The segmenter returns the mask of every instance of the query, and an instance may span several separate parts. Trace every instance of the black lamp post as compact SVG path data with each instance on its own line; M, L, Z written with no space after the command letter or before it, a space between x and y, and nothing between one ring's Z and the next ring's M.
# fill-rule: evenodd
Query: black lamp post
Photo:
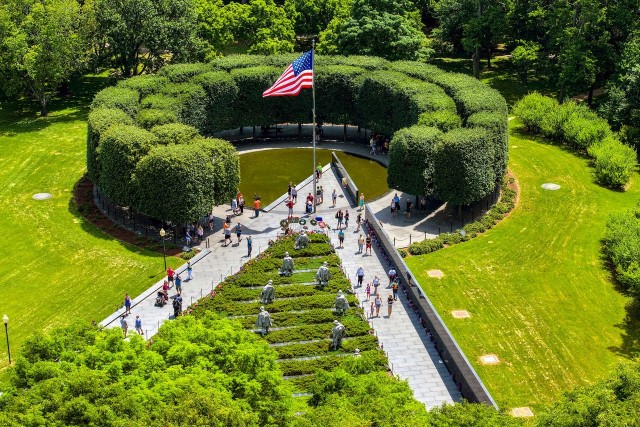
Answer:
M10 347L8 331L8 325L9 317L5 314L3 317L3 321L5 326L5 330L7 345L8 356L9 364L11 364L11 358Z
M163 247L164 268L165 272L167 270L166 255L165 245L165 241L166 231L162 227L160 231L159 233L162 239Z

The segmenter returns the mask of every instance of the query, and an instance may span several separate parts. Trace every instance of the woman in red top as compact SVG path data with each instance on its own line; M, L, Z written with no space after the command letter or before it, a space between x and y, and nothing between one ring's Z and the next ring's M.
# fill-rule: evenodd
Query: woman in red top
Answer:
M174 279L174 272L170 266L167 270L167 277L169 282L173 283Z

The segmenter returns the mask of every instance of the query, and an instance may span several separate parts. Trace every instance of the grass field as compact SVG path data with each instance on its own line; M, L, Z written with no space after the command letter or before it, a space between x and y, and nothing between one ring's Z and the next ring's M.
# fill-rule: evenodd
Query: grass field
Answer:
M531 406L535 412L559 397L561 392L605 376L619 359L631 357L640 350L640 325L637 305L617 290L604 263L600 250L607 214L633 206L640 197L640 178L636 173L627 192L611 191L594 184L593 170L588 160L568 150L522 134L512 127L510 168L516 174L522 192L519 204L509 218L476 239L424 256L406 258L407 262L424 287L461 347L500 406L504 408ZM479 357L494 352L500 359L500 365L481 366ZM454 319L450 312L457 309L469 310L471 319ZM428 278L426 272L431 269L441 269L445 276L441 280ZM540 185L551 181L562 186L558 191L543 190Z
M240 188L246 198L252 198L254 194L261 195L264 207L286 193L289 182L296 184L309 177L312 169L312 150L303 148L292 148L290 149L279 149L246 153L240 156L241 170L241 181ZM359 189L365 195L367 202L388 192L386 168L374 161L365 159L342 152L336 152ZM331 162L331 150L318 149L317 154L317 163L325 165ZM330 194L325 194L325 198L330 199Z
M90 101L97 90L107 84L106 77L85 77L73 87L74 96L68 100L53 102L50 117L36 118L36 105L32 103L3 105L0 115L0 191L0 234L2 238L2 262L0 266L0 294L2 298L2 315L6 313L10 319L9 327L13 356L17 355L21 343L29 334L63 325L77 319L100 321L120 305L126 292L135 296L163 276L162 254L141 251L135 247L120 243L85 221L77 212L73 200L73 187L85 172L86 117ZM53 199L42 201L32 200L32 195L40 192L52 193ZM0 348L0 367L6 366L7 356L3 336ZM168 262L175 265L181 261L171 257Z

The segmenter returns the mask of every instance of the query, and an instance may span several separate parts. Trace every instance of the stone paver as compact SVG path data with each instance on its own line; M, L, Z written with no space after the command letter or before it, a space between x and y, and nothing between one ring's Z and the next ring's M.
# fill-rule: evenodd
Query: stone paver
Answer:
M399 300L394 305L391 317L387 318L386 295L392 292L386 288L388 281L386 274L389 267L374 247L374 256L363 256L357 253L357 237L355 222L357 212L348 196L342 188L333 170L329 169L323 176L318 185L323 185L325 192L325 202L318 207L318 213L332 228L336 226L335 213L338 208L348 209L351 215L349 228L345 231L345 249L337 249L347 275L355 283L355 272L361 264L365 270L365 281L371 281L376 273L382 279L380 289L385 301L380 318L369 319L387 354L394 373L407 381L414 391L415 397L429 408L462 399L452 379L420 324L417 316L409 307L406 297L400 291ZM248 258L245 237L252 235L254 256L267 247L268 240L275 239L280 230L279 221L287 216L287 207L280 203L268 213L261 213L256 219L252 209L245 209L245 215L233 218L232 230L238 220L244 225L243 241L237 246L222 247L223 238L219 226L209 238L210 253L204 255L193 265L194 279L183 284L183 304L185 308L192 302L209 293L226 276L235 273ZM131 333L135 316L140 314L147 337L152 337L163 322L172 318L173 310L170 304L162 308L154 306L156 289L160 286L160 282L135 299L132 314L128 319ZM303 217L304 195L311 191L312 184L299 189L299 201L294 209L295 214ZM227 207L216 207L214 212L218 226L230 211ZM120 327L116 317L125 310L121 309L101 323L109 327ZM338 201L335 209L330 209L332 188L337 189ZM368 307L363 287L356 289L359 299ZM329 233L332 243L338 247L337 231L332 229Z

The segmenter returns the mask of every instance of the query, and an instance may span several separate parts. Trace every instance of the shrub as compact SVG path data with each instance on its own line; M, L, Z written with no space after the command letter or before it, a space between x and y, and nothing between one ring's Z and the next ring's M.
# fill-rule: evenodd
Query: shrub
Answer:
M438 199L458 205L464 205L480 199L492 190L496 179L493 167L494 151L487 131L483 129L465 129L461 128L442 135L434 147L434 194Z
M185 63L183 64L174 64L162 67L159 71L158 75L165 77L170 81L174 83L183 83L191 81L193 77L207 72L212 70L211 64L199 63Z
M214 189L216 178L214 169L210 158L195 144L177 145L159 146L150 151L148 155L140 160L135 170L135 187L140 197L136 207L141 213L177 224L183 224L195 221L210 212L214 198Z
M489 133L493 142L494 154L493 164L495 176L497 181L501 181L507 170L509 151L508 122L507 118L494 112L478 112L470 116L467 120L467 127L472 128L481 128L486 129Z
M87 140L87 169L89 177L93 183L97 183L99 178L99 172L100 168L98 155L97 151L100 137L106 130L113 125L133 125L133 121L130 115L119 109L111 108L97 108L90 112L87 122L88 123Z
M603 240L603 251L610 260L615 270L616 277L620 283L637 297L640 297L640 266L638 260L640 260L640 218L638 207L636 210L617 213L610 215L607 221L605 236Z
M222 204L235 197L240 181L240 167L239 156L233 145L226 141L218 139L206 139L202 140L196 140L193 145L205 155L211 162L215 176L214 191L214 198L209 202L215 205Z
M92 109L101 108L114 108L122 110L132 117L136 116L139 106L139 94L136 90L120 87L109 87L97 93L92 103Z
M421 126L415 126L402 129L395 133L390 144L387 177L389 188L394 188L409 194L418 195L430 195L433 191L433 180L434 166L433 155L434 145L442 133L437 128Z
M159 109L164 110L171 111L177 114L180 112L181 106L181 102L176 98L162 94L155 94L146 97L142 99L139 106L143 109Z
M100 162L99 186L106 196L114 202L123 206L132 206L136 199L136 194L132 184L132 176L137 164L157 143L155 136L146 130L129 125L112 126L102 135L98 148Z
M585 106L581 105L574 107L563 107L573 110L561 121L561 129L565 140L575 147L586 149L592 145L601 141L612 133L608 124L605 120L599 117Z
M445 110L439 110L422 113L418 119L418 125L424 126L435 127L445 132L462 126L461 119L455 111Z
M272 85L282 71L274 67L261 66L249 68L237 69L232 70L231 74L238 89L238 95L235 110L234 108L235 119L235 123L242 125L265 125L275 123L275 112L270 107L273 103L271 99L262 97L262 92Z
M150 129L155 126L159 125L163 125L177 122L178 119L176 114L170 110L158 109L143 109L138 112L136 119L137 123L142 127L146 129Z
M317 108L319 120L337 124L354 122L356 115L356 101L361 83L361 76L365 73L365 69L344 65L330 65L318 69L315 77L318 87L323 88L322 95L317 97Z
M174 105L178 109L177 113L181 122L187 124L191 125L203 132L207 127L208 114L207 107L207 95L202 86L194 83L174 83L165 86L162 90L163 94L178 100Z
M238 89L233 78L228 72L216 71L198 75L193 81L201 85L207 94L207 126L205 130L208 133L214 133L237 126L243 125L238 123L235 112L238 93Z
M590 156L594 158L596 178L599 183L606 186L615 187L623 187L628 183L637 163L637 156L635 150L612 137L607 137L602 141L589 147L588 152Z
M162 87L166 85L169 81L167 78L156 75L148 74L133 77L120 81L117 86L123 88L136 90L139 95L139 99L142 99L148 96L159 92Z
M556 116L559 105L556 100L542 95L534 91L520 100L514 107L513 112L522 122L529 133L540 133L546 136L551 136L556 133L557 125L556 120Z
M152 127L151 131L158 139L158 143L163 145L176 144L185 144L190 143L195 139L200 138L200 135L195 127L189 125L178 123L172 123L168 124L165 124Z

